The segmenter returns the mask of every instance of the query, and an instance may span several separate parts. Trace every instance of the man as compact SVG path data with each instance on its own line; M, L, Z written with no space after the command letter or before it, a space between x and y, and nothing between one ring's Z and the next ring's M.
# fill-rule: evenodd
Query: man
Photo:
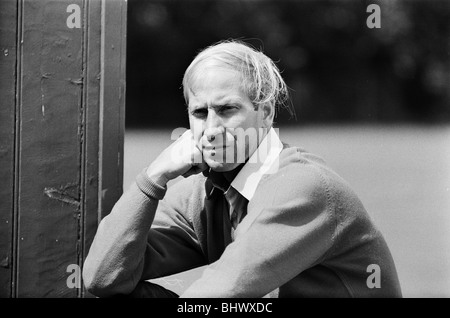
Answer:
M272 126L276 109L288 105L287 88L275 64L265 55L240 42L226 41L212 46L199 53L185 72L183 84L191 128L163 152L137 177L136 181L115 205L111 213L102 220L84 265L83 276L86 287L93 294L102 297L121 295L148 296L177 296L162 288L143 281L207 265L202 276L183 293L181 297L262 297L269 294L281 297L400 297L401 291L394 263L385 241L370 219L362 204L350 187L319 158L299 148L283 144ZM186 177L167 189L167 183L180 176ZM371 278L371 268L378 270Z

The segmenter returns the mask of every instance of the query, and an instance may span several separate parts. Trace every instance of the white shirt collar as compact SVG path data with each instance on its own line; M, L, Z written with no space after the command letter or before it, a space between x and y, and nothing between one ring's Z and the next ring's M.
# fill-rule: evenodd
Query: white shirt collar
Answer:
M231 186L237 190L240 194L250 201L252 198L260 181L264 174L274 174L278 169L279 155L283 147L278 135L274 128L271 128L254 153L250 157L246 164L242 168L232 182Z

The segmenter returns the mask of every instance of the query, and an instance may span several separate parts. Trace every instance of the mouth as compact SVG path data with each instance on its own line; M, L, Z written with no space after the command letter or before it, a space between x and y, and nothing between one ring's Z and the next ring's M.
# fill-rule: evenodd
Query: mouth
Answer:
M224 145L219 147L215 146L207 146L203 147L203 151L202 151L205 158L209 158L210 160L217 161L223 163L225 163L229 161L233 161L234 163L234 159L228 157L233 153L231 150L230 145L226 146ZM230 155L228 154L231 151Z
M203 151L213 151L224 150L229 147L231 146L229 145L224 145L222 146L204 146L202 147Z

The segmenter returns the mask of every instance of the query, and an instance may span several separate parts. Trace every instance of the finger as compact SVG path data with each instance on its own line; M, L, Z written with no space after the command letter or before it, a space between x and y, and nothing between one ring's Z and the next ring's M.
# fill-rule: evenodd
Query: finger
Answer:
M194 145L191 150L191 162L192 166L197 166L203 163L204 162L202 153L199 148L195 145Z
M180 136L179 140L193 139L193 135L191 130L187 130Z
M204 171L208 168L207 164L203 162L204 163L199 164L196 166L191 167L188 171L183 174L181 175L186 178L192 175L198 174Z

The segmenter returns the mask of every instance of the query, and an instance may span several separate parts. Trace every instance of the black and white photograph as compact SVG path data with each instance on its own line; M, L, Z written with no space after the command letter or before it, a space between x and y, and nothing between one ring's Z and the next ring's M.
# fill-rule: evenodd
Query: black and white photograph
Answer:
M0 298L176 298L168 312L202 314L249 312L278 313L277 298L450 298L450 1L435 0L0 0ZM211 303L206 299L238 299ZM204 299L191 303L187 298Z

